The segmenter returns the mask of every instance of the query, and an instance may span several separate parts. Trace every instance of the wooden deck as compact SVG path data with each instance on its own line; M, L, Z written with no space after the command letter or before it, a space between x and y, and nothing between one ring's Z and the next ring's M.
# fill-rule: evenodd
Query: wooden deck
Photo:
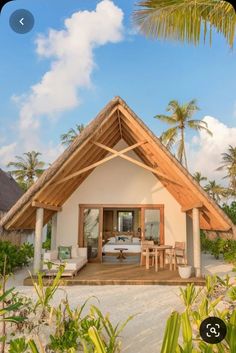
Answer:
M61 285L132 285L185 285L188 283L194 283L197 285L205 285L205 278L200 278L192 277L186 280L179 277L178 271L170 271L166 268L155 272L153 267L148 270L143 266L141 268L138 264L128 265L120 265L89 263L80 270L76 276L68 278L62 278ZM31 277L24 280L24 285L32 285ZM48 278L44 278L44 283L47 284L52 280Z

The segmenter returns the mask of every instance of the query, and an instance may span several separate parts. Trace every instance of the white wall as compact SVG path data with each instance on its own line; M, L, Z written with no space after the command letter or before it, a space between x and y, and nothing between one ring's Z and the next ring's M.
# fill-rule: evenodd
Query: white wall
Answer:
M58 213L57 233L57 245L75 245L78 241L78 230L79 204L164 204L164 218L165 244L174 245L175 240L182 241L186 241L186 217L185 213L181 212L181 207L152 173L121 158L116 158L96 168L75 192L70 197L63 206L62 211ZM119 150L128 146L121 140L115 149ZM130 152L129 155L138 159L134 152Z

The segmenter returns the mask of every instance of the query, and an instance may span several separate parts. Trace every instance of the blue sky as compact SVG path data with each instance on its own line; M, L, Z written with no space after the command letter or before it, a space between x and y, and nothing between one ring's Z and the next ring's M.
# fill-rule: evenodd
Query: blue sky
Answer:
M51 56L47 47L49 28L59 32L65 28L64 21L79 11L95 11L97 4L110 2L106 0L102 1L82 0L44 0L24 1L18 0L5 6L0 19L0 47L2 48L0 58L0 166L3 167L9 159L30 149L41 149L45 160L54 159L61 151L59 136L77 123L88 123L113 96L120 95L158 136L167 126L152 118L156 114L164 113L169 100L176 99L184 103L196 97L201 110L196 114L196 118L205 119L217 136L210 140L204 135L188 134L188 153L192 170L200 169L211 177L216 164L219 160L218 156L227 147L227 143L233 143L236 139L236 57L235 50L230 50L223 37L215 32L212 47L207 44L196 47L186 44L167 41L150 40L135 32L132 25L131 16L134 6L134 1L121 0L112 2L113 7L109 7L116 15L109 25L116 33L105 38L105 44L101 44L102 28L96 28L92 22L84 25L88 31L94 31L94 35L89 33L92 45L91 55L88 61L93 61L84 84L82 79L75 83L77 102L73 101L73 94L64 105L60 102L58 109L55 102L52 110L39 109L38 115L34 116L36 102L32 109L31 87L41 82L44 74L51 71L52 64L55 60L55 51ZM25 35L20 35L13 32L8 25L9 17L14 10L21 8L29 9L34 15L36 24L33 31ZM31 101L30 119L35 119L35 126L31 122L19 128L22 121L22 109L26 106L28 110ZM38 35L43 35L43 54L36 53ZM199 161L201 155L214 160L206 168L206 163ZM78 60L84 60L84 54L80 46L77 56ZM70 82L66 82L67 91L70 91ZM81 40L78 36L72 40ZM81 68L77 67L78 76ZM95 36L97 30L100 37ZM76 65L75 59L72 63ZM33 130L31 135L31 125Z

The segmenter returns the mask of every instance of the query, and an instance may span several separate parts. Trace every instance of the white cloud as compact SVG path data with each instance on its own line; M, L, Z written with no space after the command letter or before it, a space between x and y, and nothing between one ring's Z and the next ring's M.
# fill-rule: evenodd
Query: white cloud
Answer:
M5 168L6 164L7 164L14 159L15 154L17 145L17 143L13 143L11 144L5 145L1 147L0 148L0 159L1 163L0 168L1 166Z
M46 119L60 115L63 112L74 108L80 104L80 99L79 90L83 88L88 88L92 86L91 75L96 65L94 57L94 49L109 43L116 43L122 40L123 36L123 12L111 0L102 0L97 5L95 11L80 11L75 13L69 18L65 20L63 30L50 29L47 35L43 34L38 36L36 40L36 53L41 58L50 60L50 68L43 76L39 82L31 86L28 93L24 93L20 96L13 95L12 101L19 105L20 110L19 119L19 137L17 154L33 149L42 151L46 150L48 156L48 148L42 142L43 136L40 135L40 126L42 118ZM50 146L51 150L61 151L57 146ZM8 149L10 145L2 147L2 149Z
M199 171L210 179L214 179L220 181L223 176L226 174L223 172L216 171L216 168L220 166L222 156L220 154L227 151L229 145L236 146L236 127L231 128L226 125L222 122L215 118L210 116L206 116L203 120L208 124L208 127L213 134L213 137L209 136L206 132L202 131L199 134L199 136L194 136L192 140L193 145L197 147L197 151L194 147L188 149L188 154L190 162L190 168L192 172Z
M44 74L40 82L32 86L28 96L22 98L20 116L20 129L23 134L29 129L37 130L40 124L39 117L53 115L76 107L80 102L78 91L79 88L91 86L91 74L95 66L93 54L94 48L110 43L116 43L122 39L123 28L122 24L123 18L123 12L109 0L104 0L97 4L96 11L80 11L75 13L69 18L65 20L65 30L58 30L50 29L48 35L40 35L36 41L36 50L39 57L52 59L50 70Z

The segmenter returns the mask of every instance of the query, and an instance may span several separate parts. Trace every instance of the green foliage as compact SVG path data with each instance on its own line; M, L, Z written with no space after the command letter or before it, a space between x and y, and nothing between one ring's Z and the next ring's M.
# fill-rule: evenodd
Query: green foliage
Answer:
M134 13L134 19L136 24L142 33L149 37L152 37L160 39L174 39L180 41L193 43L198 45L202 36L205 44L208 33L209 39L210 46L212 41L212 33L216 31L222 34L225 38L230 47L233 47L235 36L236 17L234 7L226 1L204 0L197 0L193 1L187 0L142 0L137 3L138 8Z
M52 227L52 223L50 220L47 225L47 231L46 240L43 242L42 247L42 248L46 250L50 250L51 248L51 239Z
M222 256L226 262L231 263L235 266L236 266L236 240L230 239L217 238L214 240L210 240L202 230L201 232L201 247L202 251L206 253L208 252L213 255L216 259L219 259L221 255Z
M51 284L45 287L43 283L43 273L39 272L37 276L37 280L36 280L31 276L34 287L38 297L38 299L35 306L35 311L39 306L42 310L42 317L46 316L45 315L46 310L50 310L51 306L50 307L50 302L52 299L60 284L61 277L64 271L65 267L65 265L60 265L58 269L58 272L56 276L53 280Z
M186 309L181 313L173 312L167 321L162 346L161 353L167 353L171 352L176 353L229 353L236 352L236 306L235 302L236 296L236 286L231 283L228 275L223 279L216 276L206 278L206 287L198 291L193 284L189 285L184 289L181 289L181 295ZM227 327L227 336L219 345L212 345L201 341L199 334L200 323L208 316L216 316L224 320Z
M14 245L11 243L7 241L0 241L0 271L1 275L3 272L5 255L7 259L6 268L6 273L11 273L16 269L23 266L28 265L31 258L33 257L34 249L32 244L23 244L20 246Z
M58 308L55 313L56 319L56 330L54 334L50 336L50 342L48 346L52 351L57 353L70 352L77 352L79 348L84 348L84 352L93 353L96 346L97 351L102 352L111 353L120 352L120 345L119 336L127 324L133 317L129 317L123 324L113 326L109 318L109 315L104 316L100 310L95 306L91 304L88 314L83 317L82 314L87 302L84 303L81 308L75 308L73 311L70 307L67 298Z
M25 337L21 337L10 341L9 352L10 353L23 353L27 351L28 347L28 345L26 341Z
M230 206L226 204L223 204L222 208L224 211L232 221L235 225L236 223L236 201L233 201Z
M0 308L1 306L0 313L0 321L10 322L13 323L17 323L21 322L25 320L26 319L20 316L14 314L18 313L20 308L22 308L22 304L21 301L17 301L13 303L12 300L15 294L13 293L14 289L15 288L12 288L6 291L4 290L0 297Z
M50 250L51 248L51 240L52 239L48 238L43 242L42 247L42 248L46 250Z
M5 286L8 276L3 276L3 290L0 296L0 321L4 322L4 328L0 336L0 340L5 348L0 352L19 353L75 353L79 352L90 353L121 353L121 348L120 335L128 323L133 317L129 317L124 323L113 325L109 318L109 315L103 315L99 308L93 305L89 307L86 314L84 315L84 310L88 303L88 299L82 306L71 308L66 294L62 288L60 288L64 294L63 297L55 308L51 303L53 298L61 283L61 277L64 270L64 266L59 266L58 272L55 278L45 287L43 280L43 275L39 273L36 280L32 279L37 296L37 300L33 302L26 297L22 297L12 289L5 291ZM49 338L45 343L45 330L47 330ZM12 331L13 323L15 328Z
M86 127L82 124L76 124L76 127L74 128L69 129L66 133L62 134L60 138L61 140L62 145L67 146L68 146L76 139L78 135L82 133L82 132L85 128Z
M42 174L44 170L45 163L39 159L39 156L41 156L41 153L34 151L29 151L31 152L24 153L23 156L15 156L15 161L13 162L8 163L7 167L14 168L14 169L10 171L10 174L15 177L16 180L20 186L24 190L28 189Z
M203 251L205 253L210 252L211 248L211 243L212 241L206 236L205 232L201 230L200 234L201 240L201 251Z
M50 342L49 346L53 351L54 352L58 352L62 353L66 351L66 352L70 349L74 349L76 352L77 346L78 348L79 328L79 323L76 321L70 319L68 320L64 319L66 320L63 320L63 330L60 335L50 335Z
M199 109L199 108L195 99L185 104L181 104L175 100L170 101L166 109L172 115L156 115L155 118L170 125L171 127L161 134L160 138L162 143L170 150L175 146L177 147L176 155L179 160L181 164L183 164L187 169L187 161L185 143L185 133L186 129L198 131L204 130L210 135L212 135L205 121L201 120L192 119L192 117Z
M180 314L177 312L172 312L172 313L167 321L163 342L161 350L161 353L163 353L176 352L178 341L179 333L180 335L181 318Z

